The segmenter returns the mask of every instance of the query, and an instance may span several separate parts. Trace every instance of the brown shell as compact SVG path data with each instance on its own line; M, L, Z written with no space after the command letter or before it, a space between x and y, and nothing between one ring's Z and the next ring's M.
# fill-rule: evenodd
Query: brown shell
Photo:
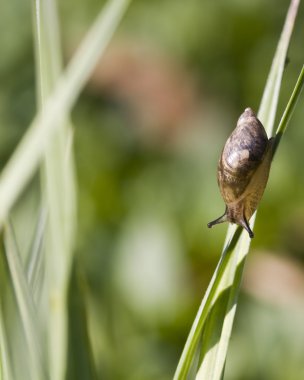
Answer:
M254 113L250 108L246 108L244 112L240 117L234 130L228 139L222 152L218 165L218 183L221 193L226 205L226 210L223 216L208 224L209 227L219 223L227 221L241 225L246 229L252 238L253 234L249 226L248 222L258 205L262 196L267 183L272 155L273 139L268 139L265 129Z

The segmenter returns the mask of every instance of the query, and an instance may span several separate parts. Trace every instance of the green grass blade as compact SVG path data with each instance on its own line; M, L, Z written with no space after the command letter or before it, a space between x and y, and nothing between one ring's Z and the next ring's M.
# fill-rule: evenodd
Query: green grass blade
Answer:
M48 209L48 223L46 243L46 267L48 282L49 306L48 321L49 319L48 332L49 371L52 379L62 379L66 370L67 332L67 304L66 300L73 247L74 222L76 218L75 205L75 188L73 172L73 163L71 147L71 132L69 126L65 123L67 112L61 119L53 121L60 125L54 133L52 141L47 147L45 153L45 166L42 180L45 199L45 204ZM51 1L36 1L36 7L35 11L36 19L37 62L39 63L39 78L42 109L46 112L48 108L47 99L54 87L61 69L60 65L61 59L60 54L58 25L55 8L55 3ZM67 70L67 77L72 73L72 77L77 74L77 80L74 85L78 87L88 75L88 68L92 69L98 57L97 52L104 49L116 26L118 4L124 4L120 1L112 1L107 8L96 28L84 42L85 49L79 53L78 58L74 58ZM103 46L96 45L96 32L103 37ZM93 50L93 41L95 45Z
M194 377L189 374L193 373L193 361L199 350L201 363L197 365L197 379L217 380L222 378L236 307L242 272L250 244L250 240L247 233L235 226L229 226L221 258L201 305L191 329L175 374L175 379L189 379ZM268 78L258 115L270 135L272 134L278 99L287 51L299 3L299 0L293 0L290 5L283 30ZM250 223L252 229L254 222L255 214ZM199 342L202 342L202 347L199 347Z
M1 173L0 182L0 226L4 222L11 208L38 166L46 146L55 132L60 127L60 123L68 115L79 94L89 77L98 60L103 54L125 11L130 0L113 0L108 2L87 34L79 48L74 55L71 61L59 79L52 94L48 99L43 110L38 113L13 155Z
M45 272L47 281L46 294L48 299L47 308L47 326L48 338L47 342L49 361L49 374L52 379L63 379L66 371L67 343L67 289L69 281L69 275L72 257L76 215L76 189L74 177L72 146L69 138L72 134L71 127L64 119L55 133L52 140L46 148L44 155L44 164L42 168L42 189L44 204L43 208L47 210L47 223L45 233L46 268ZM48 97L55 86L56 82L62 69L61 64L62 59L61 55L60 36L57 13L57 8L55 0L35 0L33 4L35 19L37 83L39 84L40 104L43 110Z
M285 132L289 121L291 117L297 103L299 97L303 88L304 78L304 65L303 65L297 81L291 96L285 110L283 114L276 132L275 141L275 151L276 151L282 136Z
M29 370L31 380L41 380L47 378L43 367L43 360L41 346L43 341L40 327L37 319L37 315L33 300L22 263L19 254L13 231L10 225L6 224L4 231L4 239L5 253L10 275L11 282L15 296L26 342L20 350L22 350L23 355L28 358L28 372ZM13 335L12 333L10 343L14 347Z
M11 369L11 365L9 356L9 352L8 348L6 331L2 314L2 309L3 305L1 304L0 304L0 380L4 379L7 380L13 380L12 372Z
M291 35L293 30L294 24L298 10L300 0L291 0L285 23L277 48L272 64L262 98L262 100L259 108L258 117L260 119L269 135L273 134L274 121L275 119L278 101L283 73L287 56L287 52Z
M27 256L26 269L26 275L32 291L34 300L37 302L40 298L41 293L42 291L41 286L43 275L44 253L43 248L43 244L45 235L46 221L46 212L43 208L39 214L36 227L34 233L34 237L29 249Z

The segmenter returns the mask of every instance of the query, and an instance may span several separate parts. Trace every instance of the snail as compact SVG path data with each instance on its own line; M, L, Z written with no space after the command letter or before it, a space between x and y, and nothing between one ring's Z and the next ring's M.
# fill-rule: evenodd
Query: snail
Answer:
M218 164L217 179L221 194L226 205L225 213L222 216L207 224L209 228L215 225L226 221L240 225L248 232L250 238L255 237L249 225L249 220L257 208L265 189L268 179L271 161L273 156L274 138L268 139L265 129L254 113L251 108L246 108L244 112L239 118L235 129L228 139L224 147Z

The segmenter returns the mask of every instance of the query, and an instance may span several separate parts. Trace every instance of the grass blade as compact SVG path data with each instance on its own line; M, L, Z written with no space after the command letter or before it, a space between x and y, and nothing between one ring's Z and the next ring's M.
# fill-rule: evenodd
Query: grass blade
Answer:
M73 224L68 222L75 219L74 211L73 174L71 151L71 133L57 132L61 127L99 58L103 53L119 22L128 4L128 0L113 0L108 2L104 10L100 14L62 76L61 75L53 90L54 84L60 70L60 62L57 54L54 61L50 57L48 50L42 51L50 43L52 49L59 51L55 36L49 36L57 31L57 26L52 30L49 25L54 26L54 18L48 17L50 9L54 3L45 0L43 8L41 2L36 1L37 9L36 15L37 57L39 63L39 85L42 109L38 114L1 174L0 183L0 227L4 226L5 221L16 200L37 168L43 155L47 151L47 168L45 172L46 196L45 200L52 209L49 219L49 230L47 242L49 246L49 253L57 253L53 256L49 254L47 264L48 272L52 274L49 287L52 291L51 306L58 309L50 319L48 328L50 339L50 353L49 368L52 379L62 379L65 371L65 335L64 331L65 303L62 299L58 302L58 294L65 294L61 291L67 284L70 256L63 256L65 261L63 266L59 256L62 252L70 253ZM21 316L16 320L17 326L23 325L29 350L22 358L29 358L28 369L30 379L42 379L46 376L41 367L42 360L38 342L40 337L38 328L36 337L32 322L36 328L39 324L35 323L34 303L30 296L24 269L18 261L18 256L11 253L16 245L11 237L8 226L5 231L8 260L12 274L12 282ZM66 189L64 201L67 193L71 199L61 207L63 203L58 202L58 187L53 187L56 179ZM5 336L1 333L2 347L2 361L5 360ZM9 367L2 364L3 374L10 376ZM21 341L16 344L16 351L23 350L24 345ZM64 168L57 173L57 169L64 159ZM12 373L22 374L12 364ZM57 236L59 220L62 234ZM58 150L60 151L60 160L56 161ZM32 256L29 261L35 264L36 260ZM27 374L23 373L23 378L27 379ZM60 244L55 237L59 236ZM51 91L52 95L47 98ZM2 322L1 327L5 328ZM53 145L49 145L50 140Z
M291 117L298 100L299 97L303 88L304 78L304 65L303 65L297 81L291 96L285 110L283 114L276 132L275 141L275 151L276 151L282 136L285 132L289 121Z
M187 379L195 377L190 375L193 371L193 361L200 350L200 362L197 367L197 379L217 380L222 378L228 347L231 332L236 309L238 295L243 268L250 244L250 240L246 232L242 231L240 227L229 226L221 258L198 312L191 329L175 374L174 379ZM299 0L293 0L290 4L283 30L275 55L265 89L258 115L270 136L273 132L273 128L281 82L288 47L299 4ZM253 227L255 215L251 219L251 228ZM200 340L202 344L201 351L199 345Z
M43 208L40 212L37 222L36 228L34 232L34 238L30 247L29 251L27 255L26 271L28 282L30 285L33 295L34 300L38 303L42 291L41 286L43 276L44 256L43 246L45 234L46 222L46 212Z
M13 379L11 368L11 362L9 357L9 353L7 339L6 331L4 321L4 319L2 313L3 305L1 302L0 307L0 379L10 380Z
M46 287L47 307L47 327L48 337L47 341L49 361L49 374L52 379L62 380L66 371L67 333L67 290L72 257L76 215L76 189L74 177L72 146L69 138L72 134L71 127L64 119L46 148L44 155L44 164L42 168L42 191L44 204L43 209L47 210L47 223L45 232L46 272L47 283ZM44 109L47 99L54 87L62 69L62 62L56 0L34 0L33 5L35 18L36 58L37 78L40 109Z
M89 77L98 60L103 54L127 7L129 0L113 0L108 2L87 34L82 43L64 72L60 77L51 96L48 99L43 110L38 113L13 155L1 173L0 182L0 225L2 225L14 203L37 168L46 146L55 132L60 127L60 123L70 111L79 94Z
M261 121L269 135L273 135L273 130L276 113L282 78L286 60L288 47L298 10L300 0L292 0L289 7L284 26L277 48L272 64L259 108L258 117Z
M48 322L47 326L48 336L49 374L52 379L63 379L66 371L67 355L67 325L68 319L67 292L70 276L70 270L73 254L73 247L76 219L76 190L72 146L72 128L66 118L54 134L53 138L45 151L42 180L42 191L44 195L44 203L43 208L47 210L48 220L45 239L47 291L48 305ZM55 0L35 0L36 57L40 98L40 104L43 110L48 97L51 93L62 70L62 61L60 43L60 34Z
M23 345L23 355L28 358L28 369L30 374L30 378L34 380L39 380L46 379L46 375L43 366L43 361L41 349L42 343L41 331L36 316L37 315L23 266L21 262L13 231L10 225L6 224L4 231L4 239L5 253L10 275L12 285L16 299L22 325L26 341L26 349Z

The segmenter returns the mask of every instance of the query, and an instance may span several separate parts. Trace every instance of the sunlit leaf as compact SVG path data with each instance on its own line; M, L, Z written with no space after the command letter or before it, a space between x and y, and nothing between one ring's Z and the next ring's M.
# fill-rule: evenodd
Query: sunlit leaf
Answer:
M250 244L250 240L246 231L242 231L240 227L229 226L221 258L201 305L191 329L175 374L175 379L183 379L194 378L188 374L193 373L193 362L199 350L200 361L197 365L197 379L204 380L217 380L222 378L227 354L228 346L236 309L238 295L243 268ZM271 67L258 115L269 135L273 135L273 129L278 100L287 51L297 12L299 1L295 0L290 4L283 30ZM251 228L253 228L255 215L251 219Z

